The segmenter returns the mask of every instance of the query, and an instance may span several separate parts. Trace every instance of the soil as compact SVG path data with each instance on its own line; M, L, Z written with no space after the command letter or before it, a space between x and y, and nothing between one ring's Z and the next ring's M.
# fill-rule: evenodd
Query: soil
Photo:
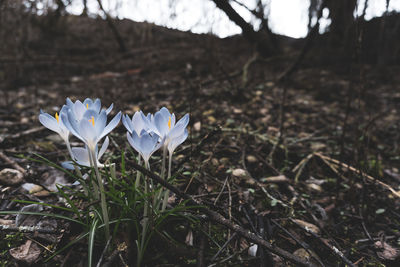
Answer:
M72 99L100 98L104 107L114 103L113 115L120 110L130 115L139 109L153 113L165 105L179 117L190 113L189 138L176 152L174 165L183 166L177 171L178 187L220 212L251 232L264 231L263 237L271 243L318 265L343 266L346 259L361 266L399 266L400 216L400 159L399 155L400 99L400 68L397 64L379 67L358 62L346 66L322 64L321 53L311 51L299 69L288 79L278 83L277 78L295 61L304 41L279 37L281 53L267 59L261 58L250 44L240 36L221 39L211 35L201 35L168 29L151 24L124 20L115 22L128 51L121 52L106 22L101 19L72 16L61 17L55 24L50 16L29 18L34 22L25 25L26 39L11 38L1 45L0 72L1 81L0 116L1 168L25 169L24 181L16 184L0 183L1 211L19 210L28 204L11 201L15 199L58 203L55 194L36 195L23 190L21 184L29 182L47 188L60 173L26 158L37 153L59 164L68 157L64 143L54 137L54 133L42 127L38 120L40 108L51 114L58 111L68 96ZM146 266L194 266L199 260L199 250L206 264L217 266L268 266L269 255L276 266L292 265L285 258L260 250L255 258L249 254L250 241L236 236L217 257L213 257L233 233L218 224L206 222L203 226L208 235L205 241L200 227L190 229L186 225L180 234L174 230L177 245L151 245L154 251L146 255ZM79 235L79 229L61 221L56 226L65 233L43 240L32 234L0 233L0 262L5 266L22 266L26 259L18 260L11 248L20 248L28 240L60 247ZM52 249L42 249L32 264L36 266L86 266L87 245L83 240L46 263ZM125 128L121 125L112 132L109 157L127 147ZM113 266L133 265L122 251ZM0 224L15 220L15 215L0 216ZM125 240L122 233L114 241L115 246ZM94 258L99 259L103 247L99 245ZM192 230L193 244L185 243ZM211 132L211 138L202 139Z

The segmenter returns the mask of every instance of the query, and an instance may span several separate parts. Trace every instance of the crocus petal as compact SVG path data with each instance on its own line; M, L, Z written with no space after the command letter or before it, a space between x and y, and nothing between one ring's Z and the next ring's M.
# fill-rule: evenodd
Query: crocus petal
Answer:
M134 138L136 134L137 139L138 138L136 132L132 132L132 136L128 131L127 133L127 139L129 143L136 151L142 155L142 153L136 138Z
M168 150L170 154L172 154L176 148L186 140L188 136L188 132L187 129L185 129L183 134L173 139L172 138L168 144Z
M158 131L156 133L160 136L165 136L168 132L169 131L168 124L168 119L167 119L163 116L161 112L157 112L154 117L154 124Z
M60 126L56 119L50 115L46 113L43 113L39 115L39 120L42 124L42 125L51 130L55 132L60 133Z
M72 150L72 152L75 158L77 163L84 166L90 166L90 161L88 151L86 148L78 147L73 147Z
M127 116L126 114L122 116L122 122L125 127L126 128L128 132L132 133L133 129L133 126L131 121L128 115Z
M144 120L144 117L141 112L137 111L133 116L131 121L132 123L133 129L139 134L143 129L146 130L147 126L147 125Z
M91 121L83 119L79 123L79 133L83 140L90 148L90 149L94 149L96 144L96 140L97 136L93 125Z
M168 121L169 117L173 116L172 115L166 107L162 107L159 112L159 114L161 114L165 119L166 120Z
M61 119L64 124L66 127L71 133L82 141L84 141L83 139L78 132L79 131L79 127L75 118L72 111L70 110L68 110L67 114L63 114L61 115Z
M74 104L70 98L68 97L66 100L66 104L69 108L73 109L71 108L75 105Z
M107 115L112 111L113 107L113 103L106 109L106 113Z
M101 103L100 99L97 98L94 102L91 108L90 106L89 108L95 110L97 112L99 112L101 108Z
M106 125L107 120L107 116L105 111L102 111L98 117L95 120L94 124L94 128L96 136L100 136L102 132L103 132Z
M121 118L121 112L119 112L110 122L104 129L103 133L99 136L97 140L101 140L101 139L115 128L118 124Z
M70 170L74 170L74 166L72 161L64 161L66 162L62 162L61 165L63 168Z
M109 139L110 138L106 137L98 154L98 159L100 159L107 149L109 145Z
M86 110L86 106L83 103L78 100L77 100L73 106L72 110L74 113L76 120L78 120L78 121L82 119L83 115L87 109Z
M185 128L186 128L189 122L189 114L186 114L185 116L181 118L171 130L168 134L168 137L171 139L173 139L177 137L183 133Z

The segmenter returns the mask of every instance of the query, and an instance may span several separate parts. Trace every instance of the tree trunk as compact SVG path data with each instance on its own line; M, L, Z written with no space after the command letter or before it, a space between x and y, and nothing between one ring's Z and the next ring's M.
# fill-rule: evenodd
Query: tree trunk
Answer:
M227 0L213 0L217 7L224 11L229 18L231 20L240 27L245 38L250 42L256 45L259 52L264 56L270 56L272 52L271 45L268 41L265 35L260 32L255 32L252 26L243 19L233 8Z

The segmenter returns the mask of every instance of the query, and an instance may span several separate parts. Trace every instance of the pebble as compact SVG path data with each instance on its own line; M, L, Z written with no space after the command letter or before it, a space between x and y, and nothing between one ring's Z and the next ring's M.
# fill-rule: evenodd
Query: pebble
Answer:
M22 172L18 171L19 170L8 168L6 168L1 171L0 172L0 184L5 185L15 185L21 183L23 180L23 176Z

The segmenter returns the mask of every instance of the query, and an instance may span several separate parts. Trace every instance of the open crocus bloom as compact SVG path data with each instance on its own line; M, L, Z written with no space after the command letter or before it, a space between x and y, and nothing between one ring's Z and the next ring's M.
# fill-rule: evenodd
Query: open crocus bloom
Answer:
M66 103L66 104L70 110L71 109L74 114L76 119L80 121L83 117L83 114L89 109L93 110L98 113L100 112L101 108L101 102L98 98L93 101L92 99L88 98L87 98L82 102L78 100L74 103L75 102L72 102L70 98L67 98ZM106 114L108 115L111 111L113 107L112 103L109 108L106 109Z
M64 141L68 144L69 134L70 132L64 124L60 118L62 115L67 113L68 108L64 105L60 111L60 114L56 113L54 117L42 111L40 111L39 120L42 124L42 125L51 130L59 134Z
M142 130L146 130L145 131L149 130L149 122L147 117L145 117L142 111L136 111L131 120L128 115L123 115L122 118L122 122L125 127L131 135L134 130L139 136L141 134Z
M72 153L76 163L83 166L89 167L91 166L90 161L89 153L87 149L88 148L78 147L73 147L72 149ZM96 145L95 150L95 159L97 162L97 166L101 168L105 166L99 162L100 159L107 149L109 144L109 139L107 136L104 141L101 148L99 152L98 149L98 145ZM67 169L74 169L73 163L72 161L62 162L62 166Z
M170 113L167 108L163 107L161 110L154 115L153 124L156 129L156 133L161 137L166 139L164 145L172 154L176 147L185 141L188 135L186 128L189 122L189 114L187 114L183 117L175 124L175 119L176 121L175 114Z
M127 137L128 141L133 148L140 154L147 164L149 160L153 153L159 149L162 145L164 140L162 139L159 143L160 137L160 136L153 132L148 133L144 130L143 129L140 135L140 136L134 131L130 134L131 133L127 132Z
M103 110L99 113L95 110L91 109L87 109L83 114L80 120L77 119L74 112L70 108L67 113L68 114L64 114L61 118L66 126L72 134L84 142L93 153L96 146L99 141L116 127L120 120L121 116L121 111L112 119L108 125L106 125L107 121L107 115L105 110Z

